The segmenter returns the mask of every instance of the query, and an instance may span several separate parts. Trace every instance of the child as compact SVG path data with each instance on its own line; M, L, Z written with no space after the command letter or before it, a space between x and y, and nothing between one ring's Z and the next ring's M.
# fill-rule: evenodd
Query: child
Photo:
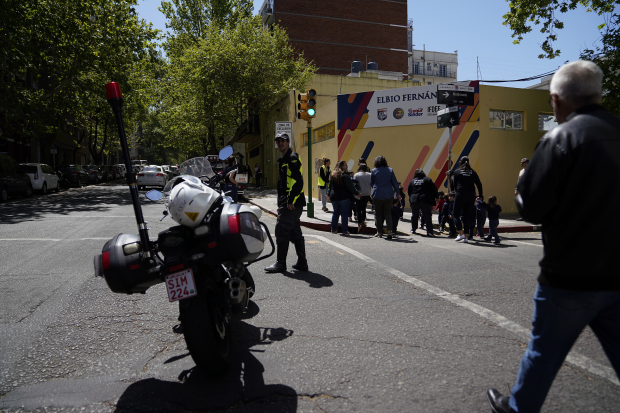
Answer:
M443 206L445 202L444 195L445 195L443 191L438 191L438 198L435 209L436 210L438 211L438 224L441 228L442 218L442 214Z
M401 204L397 198L393 200L393 204L391 209L392 219L392 232L394 239L396 236L397 226L398 224L400 215L402 210L401 209Z
M440 232L443 232L444 227L447 222L449 226L449 237L456 237L456 227L454 223L452 213L453 213L454 197L454 193L450 193L444 197L445 201L446 201L443 206L442 216L442 227Z
M499 215L502 210L500 205L497 204L497 196L491 196L488 200L488 204L486 204L486 209L488 213L489 225L489 235L484 239L489 242L493 236L495 240L494 244L498 245L500 244L500 240L497 232L497 228L499 224Z
M486 205L482 198L477 197L476 202L476 212L477 218L476 216L477 228L477 235L480 239L484 237L484 227L486 220Z

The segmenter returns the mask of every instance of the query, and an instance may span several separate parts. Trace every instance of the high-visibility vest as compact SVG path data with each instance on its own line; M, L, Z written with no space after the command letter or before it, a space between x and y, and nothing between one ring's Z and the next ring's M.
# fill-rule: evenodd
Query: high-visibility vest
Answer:
M326 186L326 182L322 179L320 171L323 170L326 172L325 165L322 165L320 168L320 170L318 176L318 186L322 187Z

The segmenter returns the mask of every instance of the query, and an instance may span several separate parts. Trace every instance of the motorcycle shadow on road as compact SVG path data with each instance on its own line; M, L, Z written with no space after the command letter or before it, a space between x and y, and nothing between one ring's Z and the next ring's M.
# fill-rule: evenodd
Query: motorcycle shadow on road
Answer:
M154 378L139 381L130 385L120 397L116 407L115 413L128 412L222 411L233 412L297 412L297 392L291 387L281 384L265 384L263 374L265 370L261 362L254 356L254 352L265 352L264 347L290 337L294 331L283 328L259 328L238 319L232 324L235 341L235 353L230 368L221 376L209 376L197 367L180 372L178 383ZM252 301L246 312L239 318L246 319L258 314L258 306ZM183 358L175 355L164 363L170 363Z

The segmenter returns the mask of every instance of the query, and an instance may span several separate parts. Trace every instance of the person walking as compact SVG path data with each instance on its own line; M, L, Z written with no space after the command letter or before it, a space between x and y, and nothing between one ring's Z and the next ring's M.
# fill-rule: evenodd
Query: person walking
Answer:
M331 163L329 158L323 158L323 164L319 169L318 183L319 191L321 195L322 206L322 210L326 212L328 211L327 204L328 193L327 189L327 184L329 183L331 171L330 166Z
M469 230L472 213L471 209L475 207L474 202L476 198L476 194L475 187L477 187L480 198L483 198L483 191L481 182L476 171L471 168L468 156L463 156L459 161L459 167L455 172L450 171L452 183L455 193L455 199L453 209L453 218L458 235L454 240L468 243L468 234L464 234L463 227ZM460 220L463 215L463 222Z
M366 211L367 206L370 201L370 197L372 189L370 183L371 175L366 164L359 165L358 172L354 175L354 179L357 181L360 188L361 195L360 199L356 202L358 222L358 234L362 233L363 229L367 226L366 221L367 216Z
M306 204L303 188L303 171L302 164L297 153L293 152L290 148L290 139L288 134L281 132L276 135L275 141L281 156L278 160L277 205L277 218L275 230L277 249L277 261L272 265L264 269L270 273L284 272L287 270L286 261L290 242L294 244L298 259L293 268L300 271L307 271L308 267L305 250L304 238L301 230L300 219L303 209Z
M408 186L408 194L412 213L411 228L411 234L416 233L417 225L417 219L421 209L423 218L425 223L428 236L434 236L432 220L432 209L436 204L436 200L438 197L438 191L436 186L432 179L426 176L423 170L419 168L414 172L414 177L410 182Z
M518 195L518 184L521 178L525 171L525 170L529 163L529 159L524 157L521 161L521 166L522 168L519 173L516 187L515 188L515 196ZM515 220L519 221L523 221L523 217L520 217Z
M226 173L224 189L225 193L230 192L230 196L234 202L238 202L238 185L235 179L237 170L236 168ZM226 159L227 167L228 169L236 164L236 159L234 156L230 156L230 157Z
M350 204L350 199L352 195L359 199L360 193L355 189L348 172L348 165L344 160L337 163L335 170L332 173L330 178L329 185L330 190L329 197L333 207L333 212L331 224L331 233L337 233L338 225L338 218L341 217L342 235L350 235L348 228L348 219Z
M256 179L255 187L256 189L260 188L260 185L261 179L263 175L262 169L260 167L258 163L256 163L254 168L255 174L255 181Z
M371 184L372 190L371 194L375 208L375 220L377 231L376 237L383 237L383 221L386 220L388 231L387 239L392 239L392 223L391 208L394 197L394 193L399 194L398 182L392 169L388 166L387 161L384 156L379 156L374 159L374 168L371 172ZM401 197L398 194L397 198L400 202Z
M523 412L539 412L555 377L572 347L586 326L590 327L598 339L616 374L620 379L620 275L614 247L618 241L616 231L598 232L595 242L589 237L572 234L582 226L583 217L591 214L592 203L575 201L598 199L601 193L609 194L606 202L598 204L596 213L603 217L615 216L620 202L620 191L609 191L609 179L592 179L592 177L614 178L620 169L620 120L609 113L601 106L603 73L597 65L588 61L577 61L566 64L556 71L550 82L550 102L559 125L549 131L541 138L525 172L519 181L516 203L522 218L534 224L541 224L544 246L534 303L531 338L522 359L517 377L509 398L492 388L487 390L487 397L494 413Z
M482 198L477 197L475 206L476 208L476 214L477 236L480 238L484 238L484 226L487 218L486 209L486 204Z

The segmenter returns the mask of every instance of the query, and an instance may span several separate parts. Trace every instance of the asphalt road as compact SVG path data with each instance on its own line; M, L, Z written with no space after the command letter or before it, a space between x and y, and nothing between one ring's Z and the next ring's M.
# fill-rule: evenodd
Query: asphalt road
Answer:
M391 241L367 236L344 236L304 229L311 271L268 275L262 270L271 260L250 266L258 288L248 312L235 322L236 360L224 376L212 378L195 368L178 328L178 306L168 303L163 284L153 287L144 295L125 296L111 293L103 280L94 278L92 261L107 239L121 232L138 233L126 186L112 184L11 202L0 206L0 411L82 411L125 412L192 411L265 412L489 412L484 390L494 386L507 395L517 374L519 361L525 349L542 246L539 233L511 234L500 247L485 243L460 244L446 238L430 239L416 234ZM620 412L620 385L593 333L586 329L554 383L543 410L547 412ZM162 204L143 201L151 237L174 223L169 217L160 223ZM275 219L265 215L262 220L274 231ZM288 264L294 264L294 249L291 245Z

